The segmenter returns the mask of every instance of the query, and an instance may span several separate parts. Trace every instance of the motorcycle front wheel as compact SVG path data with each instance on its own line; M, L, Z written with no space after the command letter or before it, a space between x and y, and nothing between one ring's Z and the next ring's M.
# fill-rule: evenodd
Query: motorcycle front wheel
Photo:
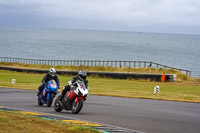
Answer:
M83 106L83 99L78 99L77 104L75 99L72 105L72 113L74 114L78 114L81 110Z
M53 101L53 94L51 93L49 93L49 99L47 101L47 107L50 107Z

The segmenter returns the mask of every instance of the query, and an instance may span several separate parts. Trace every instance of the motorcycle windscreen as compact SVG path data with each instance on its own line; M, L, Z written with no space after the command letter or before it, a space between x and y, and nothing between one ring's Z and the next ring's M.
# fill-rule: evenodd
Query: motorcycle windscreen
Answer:
M56 84L55 80L51 80L49 81L51 89L55 90L57 88L57 84Z
M73 100L75 97L76 96L78 95L73 91L71 91L67 93L67 95L68 99Z

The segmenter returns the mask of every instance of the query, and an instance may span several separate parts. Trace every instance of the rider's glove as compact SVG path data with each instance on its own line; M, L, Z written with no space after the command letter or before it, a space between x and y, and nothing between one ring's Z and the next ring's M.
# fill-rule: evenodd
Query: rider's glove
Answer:
M46 83L42 83L46 86L48 84Z
M70 88L74 88L74 85L72 84L71 83Z
M72 81L70 80L68 83L68 85L72 85Z

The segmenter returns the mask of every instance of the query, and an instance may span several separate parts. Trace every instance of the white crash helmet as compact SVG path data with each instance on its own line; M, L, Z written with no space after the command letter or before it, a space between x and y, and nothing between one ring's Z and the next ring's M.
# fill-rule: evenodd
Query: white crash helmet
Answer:
M79 71L78 74L80 78L85 80L87 75L88 74L84 71Z
M55 76L56 75L56 71L55 68L51 68L49 69L49 73L51 76Z

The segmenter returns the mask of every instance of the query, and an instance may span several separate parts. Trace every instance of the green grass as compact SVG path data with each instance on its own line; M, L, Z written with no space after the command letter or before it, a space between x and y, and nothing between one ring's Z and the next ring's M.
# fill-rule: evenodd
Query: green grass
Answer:
M95 79L90 79L91 86L95 85L94 86L95 89L94 89L90 91L92 94L101 95L119 96L126 97L144 98L151 99L157 99L168 100L179 101L196 102L200 102L200 86L198 82L189 82L179 83L175 82L171 83L152 82L139 80L126 80L106 79L99 79L99 82ZM153 88L158 85L159 87L160 85L160 93L158 94L154 94L153 92Z
M0 133L63 133L61 132L68 133L97 133L99 132L91 128L87 128L82 126L74 125L73 125L69 123L64 123L54 120L48 120L28 115L23 115L18 113L5 111L0 110Z
M174 101L195 102L200 103L200 81L196 80L191 80L179 82L154 82L143 80L124 80L107 78L89 77L88 77L90 89L90 94L97 95L113 96L128 97L136 98L155 99L170 100ZM44 74L27 73L4 71L0 70L0 87L14 88L23 89L27 89L36 90L38 87L44 75ZM69 80L71 80L72 76L64 75L58 75L61 83L61 88L66 85ZM158 94L153 94L153 89L156 85L160 86L160 93ZM12 84L11 81L12 79L16 79L16 84Z

